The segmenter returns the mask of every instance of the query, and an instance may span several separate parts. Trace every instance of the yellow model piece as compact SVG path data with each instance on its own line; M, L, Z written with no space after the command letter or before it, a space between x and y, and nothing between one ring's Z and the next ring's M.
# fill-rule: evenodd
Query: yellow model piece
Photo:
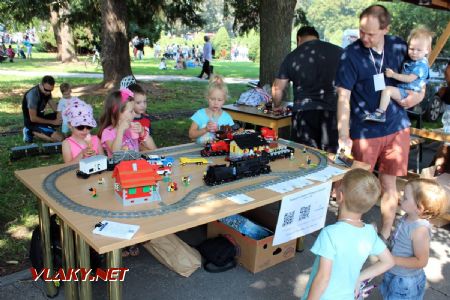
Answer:
M185 157L180 157L179 160L180 160L180 164L183 166L187 164L195 164L200 165L207 164L208 162L208 160L204 158L200 157L199 158Z

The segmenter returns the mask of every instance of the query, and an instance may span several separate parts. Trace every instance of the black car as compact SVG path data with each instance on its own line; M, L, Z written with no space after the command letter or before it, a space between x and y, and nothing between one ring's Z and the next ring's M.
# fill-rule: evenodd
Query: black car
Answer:
M431 122L435 122L439 121L444 111L444 104L436 93L442 87L446 85L446 82L444 77L444 73L448 63L450 61L450 57L438 57L430 69L430 78L427 84L425 96L421 103L412 108L408 109L408 114L412 120L416 120L420 119L420 117L424 120ZM422 125L421 124L417 124L416 128Z

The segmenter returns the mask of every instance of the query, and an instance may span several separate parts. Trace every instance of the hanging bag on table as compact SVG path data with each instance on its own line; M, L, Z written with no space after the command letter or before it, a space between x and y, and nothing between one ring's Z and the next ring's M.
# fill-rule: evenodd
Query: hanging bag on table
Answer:
M241 94L239 98L236 103L238 104L252 106L257 106L263 103L265 103L264 104L269 102L271 98L270 94L263 89L259 87L255 87Z

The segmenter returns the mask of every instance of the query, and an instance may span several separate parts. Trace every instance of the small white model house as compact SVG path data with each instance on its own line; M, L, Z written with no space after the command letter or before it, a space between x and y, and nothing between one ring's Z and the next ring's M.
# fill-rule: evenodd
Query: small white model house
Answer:
M92 174L94 173L103 171L107 169L107 157L103 155L95 155L97 156L92 156L87 158L81 159L79 163L79 170L84 173L87 174Z

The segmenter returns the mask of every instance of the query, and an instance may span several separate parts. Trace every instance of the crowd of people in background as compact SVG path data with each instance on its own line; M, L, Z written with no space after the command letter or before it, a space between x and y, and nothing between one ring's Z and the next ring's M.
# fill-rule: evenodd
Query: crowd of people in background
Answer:
M13 38L9 33L5 33L1 38L0 49L0 62L8 60L12 63L15 57L23 59L32 59L32 52L33 44L37 41L34 30L28 29L25 33L21 34L16 34ZM15 43L15 47L13 47L12 43Z
M153 58L161 59L159 69L167 69L167 61L175 61L174 69L182 69L198 67L202 66L204 61L204 51L203 46L194 44L190 45L187 42L183 45L175 43L168 43L165 47L159 42L153 45ZM213 54L213 58L224 59L228 59L234 61L249 61L248 52L250 51L246 45L233 44L230 49L226 49L222 48ZM149 44L149 41L139 35L135 35L133 39L130 42L130 46L133 50L133 60L142 60L145 54L144 47Z
M230 52L230 59L233 61L249 61L248 53L249 49L244 45L232 45Z

